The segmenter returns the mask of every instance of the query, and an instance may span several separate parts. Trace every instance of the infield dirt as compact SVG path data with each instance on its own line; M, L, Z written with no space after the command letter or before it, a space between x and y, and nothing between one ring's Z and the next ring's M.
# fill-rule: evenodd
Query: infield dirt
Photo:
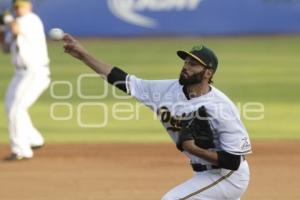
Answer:
M191 177L192 172L185 157L175 149L174 145L170 144L74 144L70 145L47 145L42 149L36 151L34 159L26 161L8 162L0 160L0 200L97 200L101 199L110 200L158 200L171 188ZM253 145L253 154L247 157L251 170L251 180L248 190L242 199L247 200L300 200L300 175L299 171L300 163L300 140L290 141L268 141L254 140ZM0 146L1 159L9 153L9 146Z

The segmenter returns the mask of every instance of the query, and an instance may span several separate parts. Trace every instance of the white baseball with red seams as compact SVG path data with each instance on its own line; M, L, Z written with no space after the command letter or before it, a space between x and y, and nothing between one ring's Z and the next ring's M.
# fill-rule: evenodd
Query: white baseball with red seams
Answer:
M64 36L64 31L62 29L58 28L52 28L49 32L48 34L50 38L50 39L60 41L58 40L62 40Z

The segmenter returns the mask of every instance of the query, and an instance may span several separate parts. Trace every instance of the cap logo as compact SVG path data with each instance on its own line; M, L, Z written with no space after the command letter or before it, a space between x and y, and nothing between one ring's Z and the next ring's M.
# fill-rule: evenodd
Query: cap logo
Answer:
M198 46L194 46L192 49L192 51L200 51L203 47L203 45L196 45Z

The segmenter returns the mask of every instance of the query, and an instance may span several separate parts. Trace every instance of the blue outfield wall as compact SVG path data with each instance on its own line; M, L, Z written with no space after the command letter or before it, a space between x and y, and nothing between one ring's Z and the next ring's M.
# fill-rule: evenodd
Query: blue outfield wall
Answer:
M41 16L45 24L47 30L53 27L61 27L66 31L78 36L122 36L167 35L212 35L249 34L297 33L300 33L300 0L85 0L33 0L36 12Z

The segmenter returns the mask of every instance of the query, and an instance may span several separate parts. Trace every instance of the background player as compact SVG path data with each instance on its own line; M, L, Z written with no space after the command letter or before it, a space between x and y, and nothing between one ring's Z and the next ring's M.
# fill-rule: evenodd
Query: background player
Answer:
M178 56L184 60L184 64L179 80L161 80L157 81L143 80L131 75L129 75L120 69L95 58L91 55L70 35L66 34L64 38L65 43L64 47L66 52L81 60L99 74L104 75L109 83L113 84L120 89L128 93L149 107L160 116L161 121L175 143L179 150L184 152L186 156L190 159L192 168L195 172L194 176L190 179L171 190L161 199L165 200L186 199L206 200L211 199L218 200L223 199L238 200L246 189L248 185L249 177L249 170L245 155L251 152L251 147L247 132L240 120L238 112L233 103L221 92L211 85L213 75L217 69L218 63L217 57L211 50L204 46L195 46L190 52L182 51L177 52Z
M29 115L28 110L34 103L42 93L46 90L50 83L49 60L43 24L40 18L32 12L32 3L28 0L13 0L13 8L16 18L14 19L12 15L6 15L4 22L10 31L5 36L5 42L10 48L10 52L12 56L12 61L15 67L15 74L8 87L5 101L5 105L7 113L9 134L12 154L5 160L19 160L28 159L33 157L33 153L32 149L40 147L44 144L44 140L40 133L33 125Z

